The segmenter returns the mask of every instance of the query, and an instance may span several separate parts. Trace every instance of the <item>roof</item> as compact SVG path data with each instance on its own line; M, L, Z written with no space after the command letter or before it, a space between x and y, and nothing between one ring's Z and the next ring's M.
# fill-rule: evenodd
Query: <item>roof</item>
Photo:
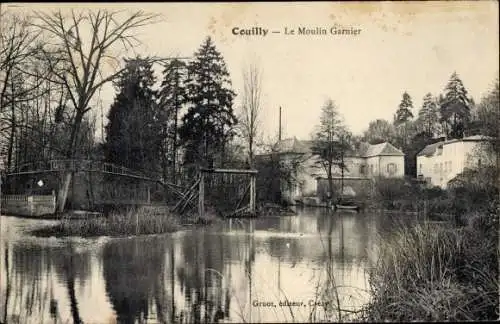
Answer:
M301 141L299 140L295 137L292 138L284 139L278 142L276 147L276 151L280 153L292 153L305 154L310 152L310 147L309 143L303 143L306 141Z
M400 150L398 149L388 142L372 145L368 144L363 146L364 148L364 152L360 152L360 156L362 157L385 156L404 156L404 153Z
M384 143L373 145L366 143L361 143L357 149L351 151L346 155L353 157L361 157L386 156L404 156L404 153L398 149L388 142L384 142ZM291 153L304 154L311 153L311 149L315 141L305 141L299 140L295 137L292 138L284 139L278 142L276 149L278 153Z
M417 154L417 156L424 156L428 157L433 155L437 150L440 146L446 145L459 142L476 141L487 141L492 139L493 138L487 136L481 135L472 135L474 136L465 137L461 139L454 139L443 141L441 141L431 144L428 145Z
M435 143L428 145L417 154L417 156L424 156L428 157L433 155L439 147L443 145L444 142L438 142L436 143Z

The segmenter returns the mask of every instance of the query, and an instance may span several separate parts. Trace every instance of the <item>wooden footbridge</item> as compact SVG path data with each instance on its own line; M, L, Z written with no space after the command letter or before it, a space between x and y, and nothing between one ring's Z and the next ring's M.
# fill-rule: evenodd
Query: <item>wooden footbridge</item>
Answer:
M225 216L230 216L245 213L255 213L255 187L257 170L247 169L214 169L200 168L191 185L186 187L175 184L168 181L159 173L146 172L135 170L118 165L101 161L69 159L61 160L39 161L22 164L7 170L6 177L14 176L40 174L72 172L92 172L106 174L118 177L126 177L159 184L177 196L177 203L172 207L172 211L183 213L197 207L200 216L205 214L206 178L210 175L217 174L225 176L238 174L249 176L249 181L243 193L234 207L233 212ZM242 207L242 204L248 194L248 205Z

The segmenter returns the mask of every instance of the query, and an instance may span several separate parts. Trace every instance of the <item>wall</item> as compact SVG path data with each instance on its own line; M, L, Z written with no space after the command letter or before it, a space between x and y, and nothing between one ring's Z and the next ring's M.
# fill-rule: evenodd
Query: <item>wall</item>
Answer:
M372 157L366 158L366 164L367 176L374 177L379 176L379 156L374 156L376 157Z
M1 210L3 214L26 216L36 216L51 215L55 213L56 209L56 199L55 195L38 195L34 196L22 195L6 195L2 197L1 206Z
M432 185L444 188L446 187L448 182L462 172L466 167L473 168L478 166L479 158L477 155L480 143L482 142L474 141L465 141L451 140L451 141L444 143L441 150L437 149L433 156L428 157L422 156L417 157L417 174L421 174L425 178L429 178ZM489 161L487 158L483 160Z
M404 177L404 156L381 156L379 161L380 175L386 177ZM394 173L391 174L388 170L388 165L392 163L395 167Z

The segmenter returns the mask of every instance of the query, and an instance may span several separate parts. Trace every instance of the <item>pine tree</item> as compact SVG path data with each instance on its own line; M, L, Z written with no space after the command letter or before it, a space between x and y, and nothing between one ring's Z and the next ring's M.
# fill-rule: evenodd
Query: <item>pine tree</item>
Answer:
M397 111L396 112L395 121L395 125L397 126L401 124L405 123L413 118L413 114L411 110L412 108L413 110L413 103L410 95L406 92L404 92L402 98L401 102Z
M394 125L396 128L396 145L400 147L404 150L408 144L410 140L413 135L414 125L412 122L413 114L411 110L413 109L413 103L410 95L405 91L402 96L402 100L401 101L394 117Z
M449 81L445 89L445 93L440 102L441 123L442 121L446 127L447 135L452 138L459 138L463 137L464 131L471 117L471 104L472 102L461 80L455 71L451 76Z
M217 50L210 37L208 36L194 56L194 60L188 64L187 99L188 111L182 118L182 124L179 131L180 139L185 146L185 162L189 164L197 163L207 166L213 166L217 154L224 155L225 144L234 135L233 126L238 122L233 112L233 99L236 95L231 88L231 82L228 70L222 56Z
M106 127L105 155L108 162L124 165L130 168L141 170L158 171L158 157L162 138L158 137L159 132L158 115L158 109L155 101L156 93L152 88L155 82L151 63L140 58L126 60L127 68L115 85L119 92L110 108L108 115L109 122Z
M439 114L437 102L436 98L433 97L431 93L427 93L424 97L422 106L418 114L418 123L420 131L424 132L429 136L434 136L438 132L439 120Z
M187 100L187 96L185 83L187 78L187 67L185 63L177 59L174 59L164 66L163 79L159 94L159 103L161 126L160 135L163 141L161 155L162 167L165 178L168 172L166 168L171 168L170 174L172 182L176 183L177 179L177 168L178 134L178 124L180 109Z

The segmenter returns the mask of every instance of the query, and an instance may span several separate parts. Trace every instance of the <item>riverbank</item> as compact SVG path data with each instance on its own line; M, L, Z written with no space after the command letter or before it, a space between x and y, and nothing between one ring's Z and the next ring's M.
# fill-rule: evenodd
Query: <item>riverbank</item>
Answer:
M116 211L110 212L108 216L94 217L84 217L77 219L71 217L63 216L56 225L41 228L33 231L31 234L42 237L60 237L73 236L86 237L109 236L122 236L139 235L158 234L174 232L192 225L202 224L204 225L212 223L216 221L216 217L207 216L202 219L198 217L188 216L182 218L178 215L169 212L167 208L157 207L142 207L135 209L130 209L126 211Z
M395 321L399 322L420 321L442 321L487 320L497 319L499 310L498 283L498 215L495 209L487 213L477 213L467 216L468 224L463 227L426 225L418 224L412 227L399 229L395 235L386 240L382 240L379 250L379 259L370 273L370 291L372 295L371 301L364 310L363 321L376 322Z
M224 221L223 217L216 216L215 210L206 213L203 217L199 217L195 212L190 214L180 215L172 213L167 206L144 206L142 207L120 211L111 211L107 216L97 213L67 213L56 218L53 216L44 219L59 220L58 224L37 229L31 232L32 235L42 237L66 237L73 236L82 237L115 236L124 236L158 234L169 233L184 229L191 229L195 226L205 226L212 225ZM236 218L247 218L296 215L297 213L287 208L276 205L271 206L267 205L259 206L256 213L252 215L241 215Z

